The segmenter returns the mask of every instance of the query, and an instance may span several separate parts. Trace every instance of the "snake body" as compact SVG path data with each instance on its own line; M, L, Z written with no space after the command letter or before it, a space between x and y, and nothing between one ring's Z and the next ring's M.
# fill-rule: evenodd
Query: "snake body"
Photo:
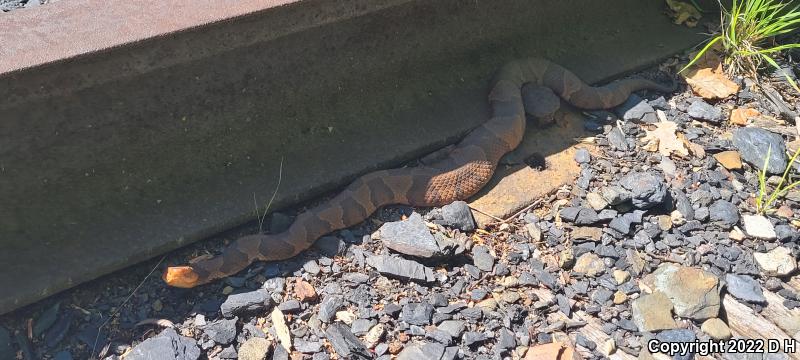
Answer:
M290 258L308 248L320 237L335 230L346 228L362 222L381 206L392 204L402 204L414 206L439 206L467 198L479 191L491 178L500 158L517 147L522 140L526 123L526 106L529 113L543 113L532 108L537 105L527 96L523 97L523 92L540 97L559 97L575 107L583 109L608 109L623 103L633 91L645 89L669 92L672 88L644 79L625 79L597 87L589 86L568 70L547 60L532 58L509 62L498 71L492 83L488 98L491 108L491 118L467 134L449 153L445 158L433 164L417 167L376 171L360 177L332 199L300 214L286 231L274 234L257 234L241 237L225 249L221 255L198 261L186 266L169 267L163 277L167 284L178 287L192 287L237 273L255 261L272 261Z

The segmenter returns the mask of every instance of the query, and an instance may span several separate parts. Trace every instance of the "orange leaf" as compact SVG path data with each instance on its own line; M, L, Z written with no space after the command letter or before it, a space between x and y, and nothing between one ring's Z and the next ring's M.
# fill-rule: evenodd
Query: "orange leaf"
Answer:
M759 111L755 109L749 108L739 108L732 110L730 117L730 123L743 126L747 125L748 119L760 115Z
M708 99L723 99L739 91L739 85L733 82L722 74L715 72L710 68L704 68L702 69L692 69L687 72L686 77L686 81L691 87L693 91L702 97Z

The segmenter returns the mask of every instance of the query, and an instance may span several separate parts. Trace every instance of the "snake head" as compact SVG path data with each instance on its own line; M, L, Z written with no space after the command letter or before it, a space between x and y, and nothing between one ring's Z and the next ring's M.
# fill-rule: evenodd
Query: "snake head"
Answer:
M166 271L163 274L162 279L170 286L182 288L191 288L200 285L200 277L191 266L178 266L176 267L168 267Z

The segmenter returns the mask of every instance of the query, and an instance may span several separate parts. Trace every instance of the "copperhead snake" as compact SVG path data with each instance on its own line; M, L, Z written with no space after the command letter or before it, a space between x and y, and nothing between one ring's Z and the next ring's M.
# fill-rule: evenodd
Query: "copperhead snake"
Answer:
M309 247L321 236L362 222L381 206L399 204L424 207L441 206L457 200L463 200L477 193L490 179L501 157L519 145L525 132L526 111L542 116L555 112L561 99L580 109L608 109L621 104L635 91L645 89L668 92L674 88L643 79L625 79L597 87L589 86L568 70L547 60L532 58L509 62L500 69L494 78L488 98L491 108L491 118L467 134L449 153L445 158L433 164L417 167L376 171L362 176L329 201L300 213L286 231L275 234L257 234L241 237L226 248L221 255L195 262L185 266L169 267L163 274L164 281L171 286L189 288L235 274L255 261L273 261L291 258ZM551 109L533 109L537 98L557 105Z

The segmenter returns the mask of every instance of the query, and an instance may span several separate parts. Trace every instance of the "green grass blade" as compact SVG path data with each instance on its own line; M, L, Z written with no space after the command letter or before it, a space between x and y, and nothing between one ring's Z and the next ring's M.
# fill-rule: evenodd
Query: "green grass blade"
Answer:
M714 44L722 39L722 36L716 36L716 37L712 39L709 43L705 45L691 61L678 72L680 73L684 71L688 68L696 63L704 53L705 54Z
M780 71L780 66L769 56L765 54L760 54L762 58L775 68L775 69ZM793 79L786 74L783 74L785 78L796 91L800 92L800 88ZM788 168L787 166L787 170L788 172ZM786 175L784 172L784 176Z
M768 166L771 153L771 144L768 149L762 169L758 176L759 184L759 193L756 201L757 213L763 214L766 210L766 206L763 201L766 194L766 170Z

